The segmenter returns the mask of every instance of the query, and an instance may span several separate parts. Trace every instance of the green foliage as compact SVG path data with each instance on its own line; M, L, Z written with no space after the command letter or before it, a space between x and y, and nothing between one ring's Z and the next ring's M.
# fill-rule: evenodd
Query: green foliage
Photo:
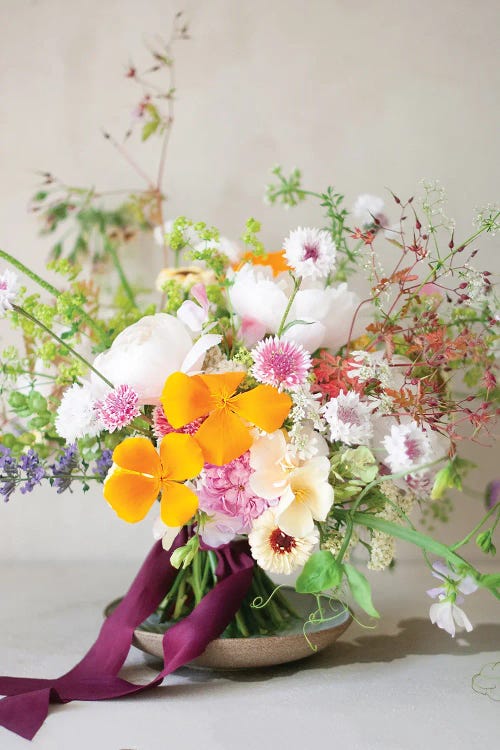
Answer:
M448 488L455 488L462 491L462 478L469 469L474 467L473 463L455 456L447 465L437 472L431 494L431 500L439 500Z
M265 199L268 203L273 204L279 203L287 207L293 207L305 200L306 194L302 188L301 183L302 176L300 170L295 167L287 178L283 173L282 167L277 164L270 172L277 178L277 182L271 183L266 186Z
M367 484L373 481L378 474L378 464L373 454L367 447L360 446L353 449L348 449L341 455L341 460L347 471L350 475L361 480Z
M167 279L162 285L162 290L165 294L165 301L164 312L175 315L177 311L186 298L186 292L183 286L175 279Z
M486 554L496 555L496 547L494 543L492 538L493 534L493 529L489 529L485 531L478 534L476 538L476 543L479 548Z
M342 580L343 574L342 566L338 563L333 555L328 550L321 550L314 553L310 556L305 564L303 569L296 582L296 590L300 593L309 593L316 594L331 589L336 589L340 584Z
M365 576L358 570L348 563L344 563L343 566L346 576L353 598L364 611L369 615L375 618L381 617L375 608L374 608L371 595L371 588L369 583Z
M261 223L253 218L249 218L246 223L245 230L242 235L241 238L245 244L251 251L254 255L259 256L264 255L266 252L264 245L257 236L261 229Z
M142 128L141 139L143 142L149 139L154 134L158 132L160 134L164 131L165 127L164 123L156 106L150 103L145 108L145 114L146 118Z

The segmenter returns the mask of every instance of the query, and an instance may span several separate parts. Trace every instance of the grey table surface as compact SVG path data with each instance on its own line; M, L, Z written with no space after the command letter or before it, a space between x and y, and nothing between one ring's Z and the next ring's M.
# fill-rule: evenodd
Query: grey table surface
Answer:
M49 717L31 745L40 750L164 750L171 747L204 750L332 747L367 750L455 749L494 746L500 732L500 701L472 690L472 678L487 665L500 661L500 604L483 590L468 598L466 610L475 626L474 632L453 639L430 624L427 615L430 602L424 591L433 584L424 565L405 561L388 574L371 574L376 604L383 615L375 630L354 623L333 647L306 660L266 670L229 673L200 672L184 668L167 678L161 687L134 697L113 701L89 703L77 702L51 708ZM129 561L122 564L94 562L3 564L0 582L0 670L1 674L46 677L60 675L72 667L89 647L97 634L104 605L126 589L137 567ZM127 678L148 681L154 674L142 653L132 648L126 668ZM0 750L13 750L29 747L27 741L0 728ZM494 696L500 700L500 684Z

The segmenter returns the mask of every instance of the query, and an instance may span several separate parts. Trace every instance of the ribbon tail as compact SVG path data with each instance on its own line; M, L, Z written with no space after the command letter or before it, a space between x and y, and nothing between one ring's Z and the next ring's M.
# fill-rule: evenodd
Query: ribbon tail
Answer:
M4 698L0 702L0 725L28 740L32 740L43 724L48 715L49 705L51 701L51 687L46 688Z

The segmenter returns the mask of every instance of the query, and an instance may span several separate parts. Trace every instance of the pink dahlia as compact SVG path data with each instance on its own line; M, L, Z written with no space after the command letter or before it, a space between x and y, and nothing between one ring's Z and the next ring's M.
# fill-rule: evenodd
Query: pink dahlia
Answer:
M263 340L253 349L252 353L254 364L251 371L253 375L259 382L279 388L291 388L305 384L309 370L312 364L310 355L301 344L273 337Z
M174 429L168 420L161 405L155 407L153 414L153 432L156 438L160 439L166 435L173 432L188 434L192 435L197 432L204 419L202 418L193 421L185 425L179 429Z
M203 472L201 481L197 488L200 509L210 515L217 514L234 519L237 523L234 533L248 533L252 525L252 521L257 518L272 504L276 504L277 500L269 501L257 496L250 487L249 481L252 471L250 464L250 452L247 451L240 457L223 466L217 466L207 463Z
M126 383L118 386L107 394L105 398L95 403L95 410L98 418L105 428L110 432L120 429L130 424L140 413L138 393Z

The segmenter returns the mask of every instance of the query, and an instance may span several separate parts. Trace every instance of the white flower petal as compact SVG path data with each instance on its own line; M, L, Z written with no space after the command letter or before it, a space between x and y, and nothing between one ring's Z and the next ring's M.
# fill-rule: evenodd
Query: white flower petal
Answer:
M314 523L312 515L308 507L304 503L294 502L281 513L278 506L276 515L279 526L283 532L291 536L298 537L306 536L312 532L314 528Z
M206 352L213 347L218 345L222 340L222 336L218 334L205 334L199 338L197 342L192 347L185 357L179 369L181 372L188 373L199 370L201 369Z

